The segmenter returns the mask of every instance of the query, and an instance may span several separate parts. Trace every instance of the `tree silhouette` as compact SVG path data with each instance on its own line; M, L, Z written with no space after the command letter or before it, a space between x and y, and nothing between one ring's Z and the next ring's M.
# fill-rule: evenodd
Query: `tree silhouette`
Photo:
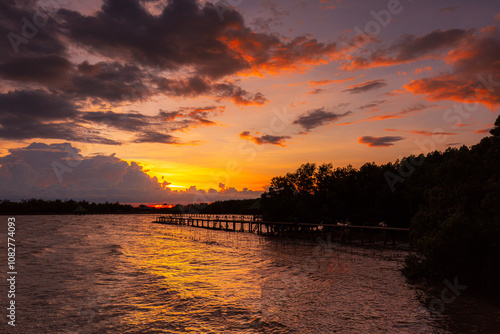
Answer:
M419 255L408 257L403 272L409 276L423 276L449 279L458 276L473 287L498 294L500 290L497 280L500 269L500 184L500 115L490 132L492 136L483 138L479 143L471 147L449 148L443 152L435 151L418 157L410 156L391 164L377 165L373 163L366 163L357 170L351 166L335 168L329 163L318 167L311 163L304 164L295 171L272 179L270 189L261 196L264 219L273 221L334 222L347 220L357 225L375 225L382 220L390 226L411 227L412 236ZM387 172L399 177L403 180L391 189L386 177Z

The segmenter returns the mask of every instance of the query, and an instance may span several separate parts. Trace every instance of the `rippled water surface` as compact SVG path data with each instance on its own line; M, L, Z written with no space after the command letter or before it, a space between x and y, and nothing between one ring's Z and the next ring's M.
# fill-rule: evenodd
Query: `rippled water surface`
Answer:
M2 322L2 332L13 333L480 333L498 333L498 311L490 305L462 296L457 302L446 304L443 313L429 312L429 303L435 298L407 283L398 270L405 253L397 250L377 250L339 245L327 240L313 242L277 240L250 234L199 229L190 227L152 224L153 216L102 215L98 216L16 216L17 270L17 325L14 329ZM5 310L6 284L2 284L2 309ZM6 237L4 228L2 232L2 246ZM5 268L5 256L2 254L2 268Z

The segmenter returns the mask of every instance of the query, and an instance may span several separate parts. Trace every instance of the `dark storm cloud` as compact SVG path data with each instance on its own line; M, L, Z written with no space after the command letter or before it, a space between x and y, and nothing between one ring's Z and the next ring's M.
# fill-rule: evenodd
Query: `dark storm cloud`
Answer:
M0 138L15 140L21 140L33 138L54 139L62 139L86 142L97 142L115 145L120 144L114 140L102 138L97 132L82 126L76 121L80 114L73 102L64 96L49 93L42 90L27 90L25 91L12 91L4 94L0 94Z
M66 97L48 93L42 90L27 90L23 91L17 90L0 95L0 120L3 121L10 118L14 118L26 121L34 119L49 120L56 120L72 118L76 116L78 112L74 104Z
M106 0L100 10L91 17L74 11L60 10L59 15L62 21L62 30L68 38L82 46L102 55L128 62L134 62L143 66L156 67L173 72L185 69L212 80L245 71L274 73L290 70L296 71L311 65L323 63L325 58L335 57L345 52L334 43L322 43L308 36L299 36L289 41L283 41L276 34L257 33L245 25L243 18L234 8L226 8L222 22L214 5L209 2L200 2L193 0L171 0L159 15L154 15L149 12L136 0Z
M260 93L253 94L246 91L240 87L235 85L231 83L221 83L214 85L214 95L222 99L231 99L235 104L240 105L262 105L268 102L264 95Z
M326 111L325 112L325 108L318 108L320 109L315 109L307 112L303 115L299 116L292 124L297 124L302 126L305 130L309 131L317 127L334 122L342 118L351 114L350 111L343 113L337 113Z
M420 37L416 37L413 35L405 35L391 47L391 51L396 51L397 55L394 60L401 62L416 59L423 55L428 54L433 51L448 47L453 47L462 39L472 32L472 30L454 29L443 30L439 29Z
M178 144L179 142L178 138L175 137L171 135L164 133L157 132L151 131L147 131L137 135L136 138L133 142L136 143L151 143L174 144Z
M284 41L275 34L257 33L245 25L243 18L234 8L225 8L223 22L219 17L215 6L209 2L200 2L193 0L174 0L160 6L154 1L122 0L105 0L100 10L89 15L66 9L53 10L49 15L38 7L35 1L27 1L18 6L3 0L1 31L6 35L13 31L23 34L24 17L31 18L42 13L48 20L26 43L18 45L22 50L16 55L8 39L2 39L0 62L0 77L21 83L34 83L58 93L70 94L73 98L84 100L88 99L95 104L116 103L145 100L155 95L162 94L171 97L192 97L207 95L219 100L230 100L239 105L263 105L269 101L260 93L248 92L223 77L244 72L254 74L265 73L272 75L284 71L296 72L342 55L347 50L339 49L336 43L321 43L307 35ZM95 64L83 63L78 65L70 63L67 58L67 45L78 46L95 55L107 57L114 61L104 60ZM269 9L276 15L277 6L269 3Z
M382 79L379 79L375 80L367 81L363 83L350 86L345 90L342 91L344 92L348 92L352 94L363 93L371 90L378 89L387 85L386 81Z
M79 117L80 112L76 109L75 105L65 97L48 93L41 90L33 90L29 91L15 91L4 94L0 94L0 138L14 140L21 140L33 138L54 139L61 139L85 142L99 143L113 145L119 145L120 143L111 139L107 139L101 136L98 132L82 126L74 120Z
M203 94L208 94L212 89L209 81L199 76L189 78L185 79L171 79L163 78L159 83L159 89L167 94L175 96L194 97Z
M168 111L160 111L156 116L148 116L137 112L117 113L111 111L103 112L83 112L79 118L85 121L89 124L99 124L125 131L132 132L147 132L146 129L157 128L161 128L170 131L175 131L188 129L203 125L215 125L216 123L208 119L208 118L220 113L224 110L219 107L208 107L204 108L186 108L176 111L166 112Z
M154 119L153 117L148 116L138 113L116 113L111 111L103 112L98 111L96 112L83 112L80 116L81 119L90 123L101 124L125 131L138 131L145 127L150 126Z
M287 39L275 34L258 33L249 28L235 8L226 8L222 22L213 3L191 0L174 0L167 2L136 0L104 0L101 9L88 15L67 9L53 8L48 11L39 6L47 3L28 0L15 2L0 0L2 7L0 15L0 36L25 36L16 39L13 47L13 39L3 38L0 45L0 78L10 85L25 89L2 94L1 137L18 139L39 138L65 138L81 141L98 141L114 144L119 142L103 138L106 134L87 128L97 125L103 125L116 130L141 134L157 142L175 142L170 137L170 132L196 127L217 124L211 119L216 113L207 112L188 115L184 109L169 122L162 121L160 115L152 116L125 113L118 115L106 112L109 107L148 100L157 95L188 98L210 95L216 102L231 101L238 106L264 105L268 100L262 93L246 91L227 76L242 74L251 75L273 75L287 71L299 72L332 59L338 59L346 50L338 48L337 43L322 43L308 35ZM85 56L87 52L99 60L93 64L87 61L73 63L68 52L70 46ZM85 107L100 110L101 114L85 111ZM277 7L269 3L269 10L276 14Z
M71 63L65 58L55 55L50 56L30 57L22 56L18 56L11 59L7 63L0 64L0 78L22 82L34 82L42 84L56 85L67 79L68 73L72 67Z
M202 95L209 95L218 100L229 100L238 105L262 105L269 101L260 93L251 93L230 82L215 82L205 77L197 76L171 79L149 72L134 65L125 65L115 62L100 62L93 65L85 62L79 65L66 85L61 89L64 93L69 94L78 99L94 98L98 100L118 103L130 101L145 100L155 95L161 94L171 97L196 97Z
M132 101L146 99L159 91L153 87L159 79L151 75L147 72L134 65L125 65L115 62L99 62L95 64L84 62L76 66L72 64L65 58L58 56L28 57L18 56L13 58L8 62L0 65L0 78L25 83L37 83L50 89L63 93L80 100L84 100L88 98L110 102Z
M217 100L229 100L238 105L263 105L269 101L260 93L251 93L232 83L228 82L214 83L208 79L198 76L187 78L188 79L170 79L162 78L158 83L158 87L159 91L166 95L188 97L194 97L200 95L211 95Z
M167 127L171 131L181 131L186 129L190 129L201 126L212 126L218 124L208 118L214 117L223 113L226 107L218 106L205 106L207 107L195 108L182 108L178 110L169 112L165 111L160 111L158 115L153 118L156 123L160 126Z
M433 54L434 52L457 46L461 40L472 34L474 30L452 29L444 30L438 29L420 37L408 34L404 35L389 47L385 49L378 49L374 51L367 57L357 57L349 64L343 67L347 70L355 70L385 66L389 66L416 61Z
M178 139L168 133L195 127L217 125L210 118L223 112L225 108L217 106L209 106L201 108L185 108L170 112L160 111L156 116L149 116L136 112L120 113L99 111L89 112L80 111L68 97L46 92L42 90L32 90L28 91L17 91L0 94L0 139L23 140L32 138L55 139L63 139L81 142L97 143L120 146L121 142L106 138L104 133L96 127L105 127L122 131L137 133L134 142L155 142L173 144L179 143Z
M217 78L234 73L248 67L244 59L231 53L225 43L220 40L228 29L241 29L244 25L242 16L234 10L230 9L224 13L224 21L221 22L214 6L208 3L201 7L195 0L175 0L169 3L159 16L155 16L146 11L139 1L131 0L106 0L100 10L93 16L86 16L74 11L62 10L58 14L63 20L64 30L71 39L104 55L114 58L118 57L125 61L134 61L144 65L153 66L159 66L163 69L176 70L186 66L194 66L198 73Z
M208 119L225 111L223 107L213 106L209 106L201 108L185 108L175 111L160 111L156 116L148 116L137 112L117 113L111 111L105 112L85 112L81 114L80 119L90 125L96 124L103 125L123 131L127 132L136 133L133 143L143 143L148 142L170 144L181 144L180 140L169 133L195 128L201 126L212 126L218 124Z
M399 141L404 139L404 137L394 136L375 137L369 136L363 136L358 139L358 143L366 144L370 147L387 147L393 145L394 142Z
M151 79L149 73L145 72L135 65L125 65L115 62L101 62L91 65L87 61L77 66L77 70L73 75L70 84L63 89L65 93L70 94L78 98L84 99L88 97L111 102L130 101L142 100L147 98L153 94L153 90L150 85Z
M56 123L50 123L46 124L42 123L32 122L33 123L18 124L20 123L10 124L8 128L4 127L0 128L0 138L11 140L24 140L33 138L48 139L56 139L99 144L112 145L121 145L122 143L105 137L99 134L99 132L93 131L74 122Z
M290 139L292 137L286 136L277 136L269 135L257 136L251 135L250 131L245 131L239 134L240 138L248 140L253 142L258 145L269 144L276 145L284 147L285 145L285 141L286 139Z
M26 57L40 57L57 55L62 56L66 55L67 48L64 42L60 38L58 24L45 11L41 10L36 6L37 1L22 1L0 0L0 37L0 62L7 62L17 54ZM39 27L33 24L34 20L35 17L37 23L44 23L44 18L47 21ZM24 26L28 27L23 31ZM25 22L29 22L30 26Z
M181 1L177 0L169 3L159 15L154 15L144 8L143 2L134 0L107 0L94 16L86 16L74 11L63 9L49 13L37 7L36 1L25 1L19 6L2 0L0 33L3 37L15 32L27 42L15 46L19 49L16 53L8 38L2 39L0 47L0 78L21 83L36 83L43 87L83 100L90 98L95 103L109 102L114 103L145 100L154 95L163 94L169 96L195 97L201 95L213 95L216 99L223 98L244 105L260 105L268 101L260 93L252 94L233 84L217 81L223 77L251 67L241 54L231 49L224 38L228 36L228 31L240 30L235 39L252 32L245 27L241 15L232 9L226 10L222 24L213 5L208 3L203 5L193 0ZM74 66L67 58L67 43L76 44L94 54L111 57L115 61L102 61L95 64L84 63ZM26 17L33 21L34 15L47 17L47 23L33 31L33 36L27 39L21 36L31 28L24 28ZM258 35L263 39L276 40L272 35ZM159 74L166 69L169 77ZM193 74L186 78L186 69ZM120 62L127 62L135 65L124 65ZM151 74L152 68L157 74Z
M99 62L95 64L84 62L75 67L73 72L73 65L64 58L55 56L37 58L27 58L17 57L13 59L11 63L0 64L0 77L10 80L25 82L36 82L57 90L78 100L83 100L90 98L95 101L103 101L115 103L145 100L154 95L160 94L177 97L195 97L201 95L210 95L219 100L230 100L239 105L262 105L269 101L260 93L251 93L232 83L227 82L215 83L208 79L199 76L183 79L169 79L153 74L134 65L123 65L117 62Z

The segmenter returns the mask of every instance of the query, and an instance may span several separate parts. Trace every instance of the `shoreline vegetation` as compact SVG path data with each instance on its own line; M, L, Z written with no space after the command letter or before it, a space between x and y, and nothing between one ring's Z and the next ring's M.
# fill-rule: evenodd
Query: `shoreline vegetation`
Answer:
M235 200L155 208L142 205L138 207L116 203L90 203L85 201L61 200L47 201L36 199L24 200L20 202L0 201L0 211L1 215L26 214L133 214L144 213L167 214L191 213L212 214L251 214L262 215L264 220L273 222L328 223L351 223L355 225L411 228L411 238L416 251L406 257L402 273L412 281L420 280L437 281L456 279L470 289L486 296L500 296L498 277L500 270L500 184L500 115L489 135L472 147L448 148L444 152L436 151L424 155L407 157L392 163L383 164L367 163L357 169L350 166L334 169L332 164L317 165L313 163L305 163L294 172L272 178L270 187L259 199Z
M220 201L208 204L206 203L183 205L179 204L169 207L155 207L142 204L138 206L116 202L95 203L83 200L79 201L71 200L46 200L33 198L31 199L24 199L18 202L7 200L0 200L0 215L63 215L86 214L195 214L261 214L260 208L255 209L251 207L260 202L260 199L234 200Z
M402 273L412 281L425 280L436 282L454 279L485 296L500 296L498 277L500 273L500 182L500 115L490 135L471 147L449 148L443 152L435 151L424 155L407 157L392 163L381 165L367 163L356 170L351 166L334 169L331 164L316 165L310 163L304 164L294 172L273 178L268 191L262 195L262 207L264 220L277 221L297 220L303 222L323 221L328 222L350 222L354 225L375 226L382 223L389 227L409 227L416 252L406 257Z

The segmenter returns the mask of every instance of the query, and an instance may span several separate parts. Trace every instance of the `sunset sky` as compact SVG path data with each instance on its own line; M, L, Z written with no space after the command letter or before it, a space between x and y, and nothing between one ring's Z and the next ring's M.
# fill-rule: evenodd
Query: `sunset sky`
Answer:
M79 199L133 203L182 203L258 197L272 179L309 162L359 167L366 162L386 163L411 154L475 144L488 134L497 116L500 103L500 1L358 0L263 1L237 0L222 2L183 0L164 1L146 0L70 0L0 1L0 199L43 198Z

